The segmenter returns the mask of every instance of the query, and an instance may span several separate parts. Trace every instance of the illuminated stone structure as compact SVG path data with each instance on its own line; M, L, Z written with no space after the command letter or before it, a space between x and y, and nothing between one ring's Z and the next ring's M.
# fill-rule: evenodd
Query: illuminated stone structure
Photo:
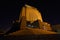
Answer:
M37 20L39 21L37 22L41 24L39 24L40 29L48 30L52 30L50 26L51 25L45 22L44 23L41 15L41 12L40 12L35 8L28 5L25 5L22 9L20 16L21 15L19 18L19 22L21 17L23 19L21 20L26 20L26 22L29 21L31 22L29 23L32 23ZM24 25L27 23L23 22L20 24L23 25ZM25 26L21 26L21 28L23 27ZM22 24L24 23L25 23L25 24Z
M50 27L50 24L47 23L48 23L43 21L42 16L41 16L41 12L40 12L37 9L31 6L28 5L26 5L22 9L19 17L19 22L21 22L21 24L20 24L20 30L15 32L16 32L10 33L10 35L31 35L31 34L34 34L34 35L40 35L40 34L56 34L56 32L52 32L52 28ZM28 24L27 22L29 22ZM35 25L37 26L35 27ZM34 23L37 23L37 24ZM37 25L38 24L38 25Z

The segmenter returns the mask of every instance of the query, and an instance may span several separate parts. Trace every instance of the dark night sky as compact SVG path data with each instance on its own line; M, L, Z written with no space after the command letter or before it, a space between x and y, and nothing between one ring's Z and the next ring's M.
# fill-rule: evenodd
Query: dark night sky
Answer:
M23 0L25 1L23 1L19 0L21 1L16 0L18 1L8 1L4 0L6 1L0 1L0 25L7 25L12 21L18 19L20 11L22 7L22 5L23 7L25 3L31 5L35 7L40 11L41 11L44 22L45 21L51 24L60 24L60 17L59 19L60 15L60 11L59 8L60 10L60 5L58 4L60 4L58 0L55 1L55 0L54 1L50 0L51 1L46 0L42 1L44 0L38 1L40 0L36 0L30 1L32 0L28 1Z

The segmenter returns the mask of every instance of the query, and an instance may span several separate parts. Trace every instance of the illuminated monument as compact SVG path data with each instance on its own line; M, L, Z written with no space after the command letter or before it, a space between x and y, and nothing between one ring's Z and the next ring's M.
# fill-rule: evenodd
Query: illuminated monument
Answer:
M49 26L51 25L43 21L41 14L37 9L31 6L27 5L25 5L22 9L19 17L19 21L17 21L21 23L20 26L20 30L17 31L9 34L10 35L33 35L31 34L35 35L48 34L56 34L56 32L53 32L51 27Z

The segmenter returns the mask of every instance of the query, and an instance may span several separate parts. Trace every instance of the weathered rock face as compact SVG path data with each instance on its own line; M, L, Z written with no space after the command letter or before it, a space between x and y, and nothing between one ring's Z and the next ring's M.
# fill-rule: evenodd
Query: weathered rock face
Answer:
M27 5L25 5L22 9L21 14L19 15L21 15L19 19L24 16L26 17L26 20L31 22L32 23L37 20L41 20L39 21L43 22L41 14L37 9L31 6Z
M26 5L25 7L24 6L21 13L21 15L20 17L19 20L21 24L20 24L20 30L16 31L16 32L11 33L9 35L41 35L41 34L57 34L56 32L52 32L52 28L50 27L50 24L46 23L46 22L43 22L42 17L41 17L41 13L39 13L39 11L36 8L33 8L33 7ZM27 24L28 21L31 23ZM29 25L30 27L28 27ZM37 24L39 24L37 25ZM35 26L36 26L36 27ZM35 27L35 28L34 27Z

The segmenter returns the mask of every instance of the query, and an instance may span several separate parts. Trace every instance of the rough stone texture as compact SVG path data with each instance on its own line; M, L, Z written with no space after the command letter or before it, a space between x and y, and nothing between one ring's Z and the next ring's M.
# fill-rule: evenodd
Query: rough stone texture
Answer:
M27 28L23 30L19 30L15 32L8 34L11 35L16 35L14 36L23 35L36 35L47 34L58 34L55 32L49 31L40 29L36 28L38 29L34 28L35 29L31 28Z

